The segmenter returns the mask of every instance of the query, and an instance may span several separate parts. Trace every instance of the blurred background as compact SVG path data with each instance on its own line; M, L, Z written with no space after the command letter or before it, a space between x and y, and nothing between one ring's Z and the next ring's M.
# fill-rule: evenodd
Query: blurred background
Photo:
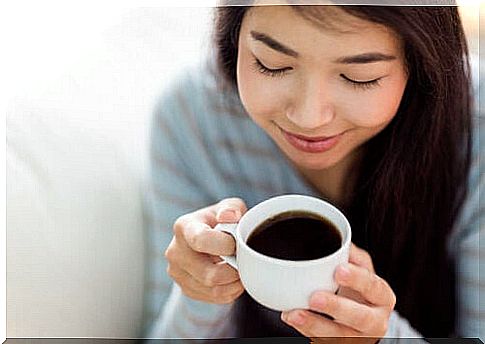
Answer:
M145 290L158 287L144 284L146 255L160 255L160 252L146 252L143 227L147 220L143 205L143 195L147 186L147 125L155 102L170 80L185 68L198 62L208 52L212 17L212 7L184 7L148 5L144 7L132 1L101 2L17 1L2 11L0 23L7 53L3 54L2 92L7 114L6 128L7 230L7 337L137 337L143 320L143 295ZM460 9L477 69L479 41L479 1L460 1Z
M187 66L197 62L206 49L212 9L208 7L141 7L124 2L115 5L57 2L54 7L41 2L12 6L6 19L9 23L7 71L1 76L9 81L4 94L8 95L6 130L7 146L7 337L137 337L141 326L144 288L157 288L144 284L144 220L143 196L147 178L147 130L154 103L168 82Z

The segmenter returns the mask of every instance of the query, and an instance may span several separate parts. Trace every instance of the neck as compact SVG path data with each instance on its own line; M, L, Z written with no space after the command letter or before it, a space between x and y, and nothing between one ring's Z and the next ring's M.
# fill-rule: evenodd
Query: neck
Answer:
M314 170L301 168L297 167L297 169L307 181L311 185L318 190L321 195L332 203L341 208L345 208L351 204L352 194L358 174L361 158L363 154L362 149L358 149L330 168L322 170Z

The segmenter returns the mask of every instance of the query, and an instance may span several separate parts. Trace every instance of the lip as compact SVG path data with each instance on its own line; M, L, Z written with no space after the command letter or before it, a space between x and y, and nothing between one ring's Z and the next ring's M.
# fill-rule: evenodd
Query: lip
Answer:
M289 143L297 149L304 152L313 153L321 153L329 150L335 146L339 142L345 131L339 134L331 136L310 137L298 134L296 134L286 131L280 127L279 128L283 135Z

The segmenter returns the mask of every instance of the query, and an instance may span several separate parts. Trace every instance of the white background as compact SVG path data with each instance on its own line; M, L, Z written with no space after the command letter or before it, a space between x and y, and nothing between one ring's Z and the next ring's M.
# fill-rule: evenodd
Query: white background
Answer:
M212 1L177 1L178 8L169 2L151 1L95 1L49 1L14 1L0 9L0 31L2 46L0 57L1 109L3 114L22 104L39 110L38 115L42 116L45 109L63 109L59 114L71 117L54 123L50 114L39 121L50 121L49 128L59 132L64 124L79 125L96 133L91 136L118 146L119 161L133 161L131 173L142 180L146 171L146 123L156 99L168 82L182 69L200 59L206 48ZM48 288L47 280L58 275L44 271L37 264L53 261L42 257L19 255L28 251L29 245L35 250L35 240L44 238L38 233L42 228L40 219L39 226L25 229L23 233L9 233L9 240L25 237L23 250L15 258L22 262L20 272L32 273L31 281L43 281L45 285L25 285L29 278L21 277L22 284L8 284L31 289L31 296L28 291L11 290L8 294L25 295L19 300L24 310L16 310L16 328L9 328L9 334L49 334L48 314L32 316L30 312L42 312L45 302L50 302L45 308L52 309L54 302L40 300L28 310L28 302L43 294ZM55 232L54 237L66 244L68 252L61 252L61 257L76 255L71 246L82 237ZM1 278L1 339L6 337L5 299L6 279ZM5 246L6 232L3 227L1 242L1 275L6 276ZM83 167L89 174L89 157L84 161L69 161ZM66 281L60 281L52 289L68 292ZM3 169L1 186L4 196L6 181ZM2 224L6 223L5 203L2 209ZM108 154L101 148L96 153L99 158ZM4 121L2 121L2 135L7 136ZM58 149L55 158L64 157ZM79 310L79 300L75 306L65 305ZM16 118L10 118L8 122L15 124ZM26 316L22 324L21 316L24 311ZM6 147L2 139L2 155ZM26 332L30 325L34 331ZM10 212L18 207L11 206ZM69 330L67 323L63 329ZM32 238L27 237L30 230Z

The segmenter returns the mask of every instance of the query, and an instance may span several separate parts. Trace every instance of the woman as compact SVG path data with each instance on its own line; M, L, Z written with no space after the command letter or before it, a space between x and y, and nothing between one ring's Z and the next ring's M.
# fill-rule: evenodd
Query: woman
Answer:
M159 314L148 336L197 338L287 336L326 337L419 337L478 336L478 326L485 312L478 305L478 203L479 175L474 156L471 93L467 46L456 7L293 6L221 7L216 10L216 68L211 72L206 68L184 77L160 103L154 119L152 137L154 235L151 239L164 254L166 271L157 271L161 285L157 286ZM247 209L267 198L284 193L308 194L328 200L345 212L353 228L353 244L349 263L336 270L335 278L341 286L337 295L317 291L311 298L312 310L330 315L333 320L304 309L278 313L257 304L245 293L236 271L221 261L220 256L233 254L235 247L232 237L211 229L219 222L237 222Z

